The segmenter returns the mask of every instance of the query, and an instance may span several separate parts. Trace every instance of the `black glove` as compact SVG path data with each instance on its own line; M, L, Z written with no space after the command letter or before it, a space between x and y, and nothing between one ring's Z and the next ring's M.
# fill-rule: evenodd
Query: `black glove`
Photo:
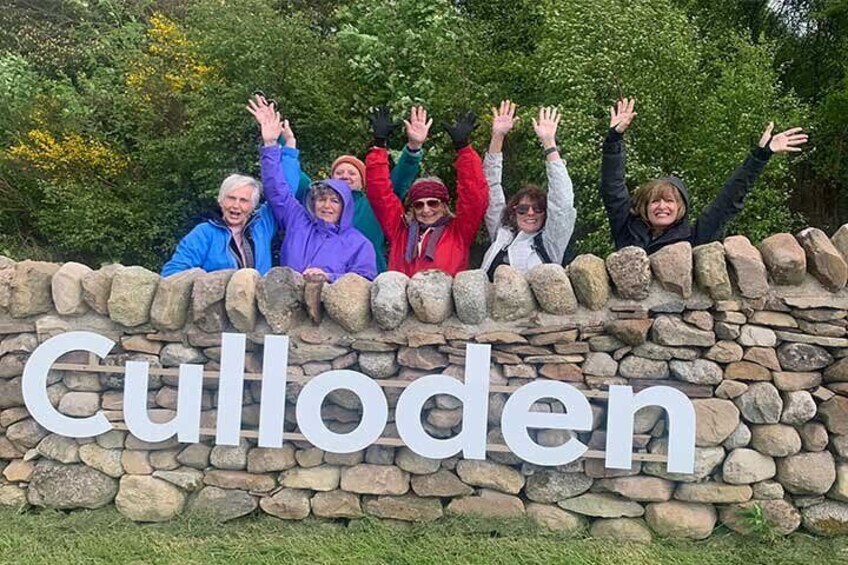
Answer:
M472 111L469 111L463 115L460 113L455 124L453 125L446 121L441 122L443 129L449 134L452 139L454 147L458 150L469 145L469 136L478 126L476 114Z
M373 146L386 148L389 140L394 130L401 125L397 122L392 122L390 113L387 106L381 106L374 109L369 113L368 118L373 134Z

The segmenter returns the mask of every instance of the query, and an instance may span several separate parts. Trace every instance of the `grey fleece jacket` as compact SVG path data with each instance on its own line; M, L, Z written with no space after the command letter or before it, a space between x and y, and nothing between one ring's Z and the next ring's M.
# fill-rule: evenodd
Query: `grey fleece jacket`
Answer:
M500 224L506 202L502 184L503 153L493 154L486 153L483 168L489 187L489 200L485 221L491 243L483 258L481 269L487 271L500 251L506 249L510 257L510 263L520 270L526 271L543 262L532 246L533 238L518 238L513 229ZM546 161L546 170L548 182L547 217L542 232L542 241L548 256L553 263L561 263L567 246L573 233L576 219L576 210L574 206L573 186L564 161L565 160ZM524 265L513 263L513 258L517 259Z

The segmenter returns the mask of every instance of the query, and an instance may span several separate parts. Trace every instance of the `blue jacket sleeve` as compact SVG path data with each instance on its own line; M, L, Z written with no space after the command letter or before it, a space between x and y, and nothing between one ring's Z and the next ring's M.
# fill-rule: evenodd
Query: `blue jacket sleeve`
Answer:
M301 171L299 179L299 183L297 188L296 195L297 200L302 204L304 204L308 193L309 188L312 183L311 179L306 173Z
M281 154L280 163L283 175L292 192L297 195L301 174L302 172L299 159L299 150L295 148L291 148L283 146L281 149Z
M272 208L268 202L260 206L258 210L259 222L263 231L273 235L277 227Z
M395 194L403 201L411 185L417 177L420 171L420 166L423 155L423 149L416 152L410 152L407 146L405 145L398 161L391 171L391 179L394 189Z
M298 203L280 165L281 153L281 147L276 146L260 147L260 166L263 186L268 203L272 210L278 227L282 229L293 228L295 223L309 223L306 212L302 205Z
M180 240L174 253L168 262L163 266L161 276L165 277L197 267L202 267L209 249L209 243L204 230L203 224L197 226L184 237Z

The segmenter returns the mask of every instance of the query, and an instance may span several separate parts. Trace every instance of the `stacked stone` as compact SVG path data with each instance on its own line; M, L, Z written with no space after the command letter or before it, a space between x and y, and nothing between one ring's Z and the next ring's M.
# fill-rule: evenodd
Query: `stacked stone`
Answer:
M163 521L192 510L226 521L258 510L285 519L375 517L409 521L434 520L447 513L530 517L546 527L619 539L648 540L654 535L703 539L721 522L741 532L752 525L740 516L756 504L780 534L800 528L821 535L848 533L848 294L848 224L829 239L819 229L771 236L757 248L739 235L693 249L681 242L648 256L639 248L624 248L605 259L583 254L567 268L542 264L524 277L506 265L498 268L492 284L482 271L466 271L453 278L434 270L409 277L396 272L382 274L372 283L352 274L316 290L290 269L274 268L264 278L251 269L205 273L197 269L164 279L142 268L111 265L94 271L80 264L0 261L0 504L60 508L94 508L114 503L121 513L136 521ZM630 470L607 470L600 459L586 459L556 468L537 467L503 451L491 451L487 460L428 460L403 447L375 445L353 454L328 454L304 442L288 442L280 449L259 448L251 438L234 447L177 443L174 439L150 445L118 429L92 439L72 439L48 433L29 416L23 404L20 376L29 354L45 340L62 332L85 329L110 337L118 344L101 363L120 366L133 359L168 368L194 362L218 370L223 330L248 334L242 418L246 431L258 426L263 337L281 332L290 336L286 431L297 432L293 406L304 380L331 369L355 369L379 379L409 382L429 373L463 376L466 344L485 343L492 347L491 385L519 386L537 379L560 380L585 390L604 390L611 385L676 387L693 400L697 418L695 472L691 475L668 474L663 463L636 461ZM83 417L102 411L113 422L123 421L123 380L120 375L54 370L48 382L48 398L65 415ZM422 424L433 437L449 438L461 430L461 404L452 396L437 396L424 406ZM636 413L634 450L663 455L667 450L667 422L661 410L649 407ZM555 447L576 436L592 449L604 449L606 402L593 399L593 431L579 434L561 430L532 430L538 444ZM342 434L356 427L361 413L358 399L346 391L335 391L321 410L329 428ZM168 421L176 412L178 377L152 376L146 402L153 421ZM507 393L496 392L489 396L489 443L503 444L499 423ZM202 428L214 428L218 400L215 380L204 382ZM385 387L391 414L383 437L397 437L393 413L402 388ZM561 403L548 399L533 406L541 412L564 412ZM62 362L87 364L89 355L69 354Z

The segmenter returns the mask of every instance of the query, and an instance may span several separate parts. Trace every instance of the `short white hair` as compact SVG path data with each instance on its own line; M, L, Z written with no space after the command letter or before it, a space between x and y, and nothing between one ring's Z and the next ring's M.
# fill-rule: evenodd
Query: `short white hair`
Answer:
M261 183L252 177L238 174L232 174L225 178L220 187L217 200L220 205L226 197L233 191L243 186L247 185L252 188L252 201L254 208L257 206L262 193Z

